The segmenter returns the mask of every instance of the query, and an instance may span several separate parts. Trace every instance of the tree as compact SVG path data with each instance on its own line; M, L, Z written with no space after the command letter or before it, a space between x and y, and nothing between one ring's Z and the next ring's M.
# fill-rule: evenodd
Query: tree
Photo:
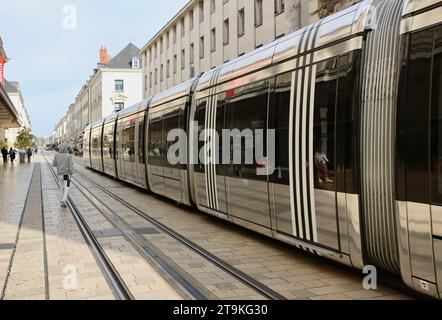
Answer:
M34 144L34 137L29 130L25 129L24 129L20 131L17 137L15 145L17 148L22 149L33 148Z

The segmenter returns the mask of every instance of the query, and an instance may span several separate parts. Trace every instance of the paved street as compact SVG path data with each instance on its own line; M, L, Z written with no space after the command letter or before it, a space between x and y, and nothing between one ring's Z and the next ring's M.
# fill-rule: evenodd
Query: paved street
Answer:
M75 164L77 171L71 196L73 201L134 299L192 299L192 292L188 287L194 287L210 299L264 299L261 294L182 244L95 186L93 181L198 245L209 252L287 299L414 299L394 289L381 284L377 290L365 290L362 286L362 276L340 266L209 216L187 208L96 173L83 167L77 158ZM48 165L42 156L38 155L31 164L9 164L1 167L0 194L2 205L0 209L0 287L3 299L107 299L117 299L116 295L69 209L59 207L59 191ZM108 206L99 205L92 195L103 200ZM86 174L92 181L81 178L80 172ZM141 246L134 245L134 239L140 241ZM155 256L161 256L163 263L159 263ZM176 279L186 279L187 286ZM154 251L155 255L148 256L149 250ZM167 264L174 272L163 266ZM53 155L46 153L48 160Z

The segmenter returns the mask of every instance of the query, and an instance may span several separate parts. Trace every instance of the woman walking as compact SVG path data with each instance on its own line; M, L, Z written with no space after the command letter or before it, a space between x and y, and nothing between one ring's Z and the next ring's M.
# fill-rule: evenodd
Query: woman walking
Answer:
M57 168L57 172L61 185L61 194L60 205L65 208L66 206L66 202L68 198L71 185L71 178L73 174L73 162L72 155L68 153L68 149L66 145L60 145L58 153L56 154L52 163L52 166Z

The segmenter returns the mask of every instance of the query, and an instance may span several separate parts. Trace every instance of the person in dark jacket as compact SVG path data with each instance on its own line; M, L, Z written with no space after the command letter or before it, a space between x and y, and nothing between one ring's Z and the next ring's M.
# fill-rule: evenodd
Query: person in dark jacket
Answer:
M4 146L1 150L2 155L4 164L6 164L8 161L8 151Z
M11 147L9 151L9 155L11 160L11 163L13 163L15 159L16 155L16 151Z
M29 148L28 148L26 153L27 157L28 163L31 162L31 158L33 154L31 149Z

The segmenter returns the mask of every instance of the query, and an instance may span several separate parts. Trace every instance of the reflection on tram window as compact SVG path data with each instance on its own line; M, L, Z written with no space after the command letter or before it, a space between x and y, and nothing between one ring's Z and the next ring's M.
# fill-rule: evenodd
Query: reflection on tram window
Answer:
M162 119L156 119L149 124L149 164L156 166L162 166L162 147L163 149L162 142L163 144L162 137Z
M290 98L291 88L292 72L290 72L276 77L273 94L273 106L270 110L270 115L269 128L275 130L276 143L275 148L276 153L275 166L275 170L273 174L270 178L271 181L275 183L289 185L289 129L290 107Z
M336 103L338 76L338 66L337 59L333 59L320 63L317 66L316 85L314 115L314 155L315 189L335 190L335 139Z
M229 176L238 178L260 180L267 180L267 176L261 176L257 175L257 169L266 165L262 163L257 163L255 155L255 147L257 142L256 130L261 129L266 129L267 123L267 111L269 98L270 80L266 80L251 84L229 91L230 99L230 130L238 130L241 132L244 130L251 130L254 136L241 139L241 146L233 146L233 150L237 150L241 149L241 165L230 165ZM264 150L267 149L265 143L267 139L265 135L264 140ZM233 152L231 152L231 163L233 163ZM233 145L233 138L230 143ZM247 160L251 160L249 164Z
M195 115L195 120L198 124L198 137L197 135L198 143L198 152L202 149L205 143L204 141L200 141L198 138L204 130L205 128L205 121L206 109L207 101L205 97L204 99L202 99L197 103L197 107ZM203 164L202 161L198 161L198 164L194 165L194 169L196 173L197 172L201 173L205 172L205 169Z
M144 137L144 114L143 116L138 118L138 163L140 164L144 164L145 162L143 149Z
M123 123L122 136L122 141L121 148L123 157L123 161L131 162L135 162L135 119L131 120L130 120Z
M104 129L103 140L103 157L109 159L113 159L114 155L113 153L114 133L114 129L113 131L114 125L112 124L110 125L106 125Z
M432 99L431 122L430 126L431 128L431 153L430 158L431 168L431 184L432 188L431 197L432 204L442 205L442 30L440 29L436 31L436 35L434 51L433 71L432 80Z

